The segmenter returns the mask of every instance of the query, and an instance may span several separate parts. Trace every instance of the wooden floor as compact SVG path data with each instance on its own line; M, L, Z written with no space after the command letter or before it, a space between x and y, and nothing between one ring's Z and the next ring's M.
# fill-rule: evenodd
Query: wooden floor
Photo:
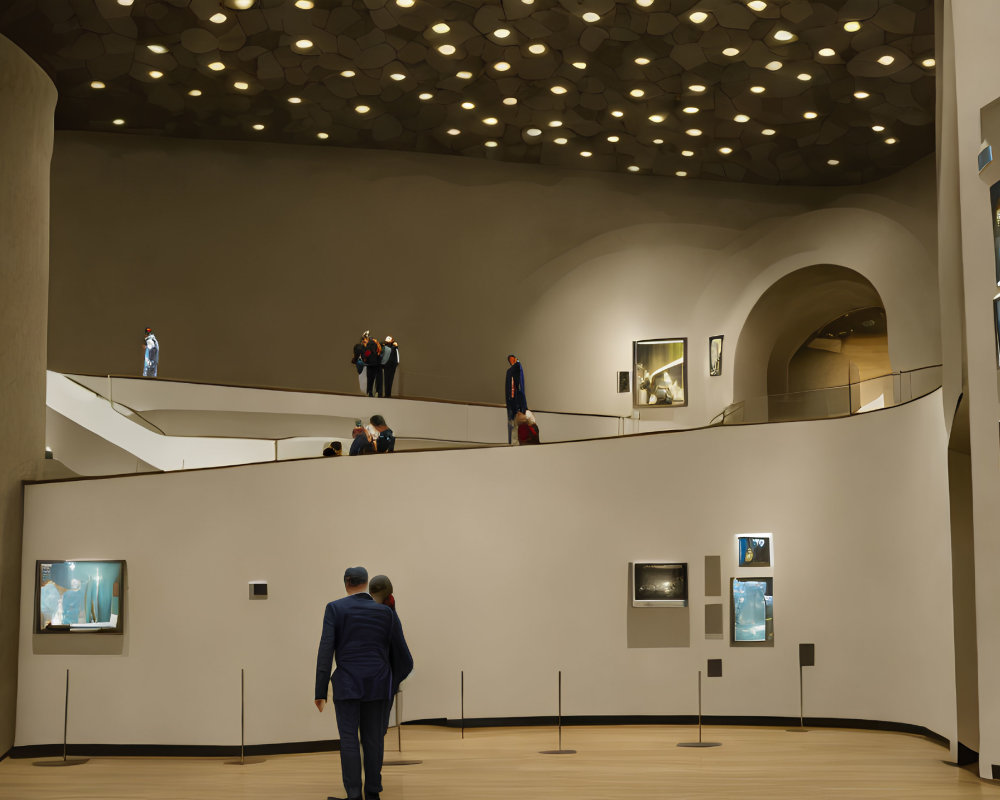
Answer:
M384 767L382 800L510 800L517 798L564 800L607 800L615 798L711 798L819 800L823 798L935 800L988 797L1000 799L1000 787L979 780L972 772L945 765L949 751L919 736L881 732L821 729L798 735L776 728L706 727L704 739L723 742L722 747L702 749L677 748L676 743L696 738L696 729L664 726L578 727L564 729L563 747L579 751L574 755L542 755L536 751L557 748L556 730L545 728L470 729L463 741L458 730L406 725L403 730L403 754L396 753L396 730L388 732L386 758L423 759L421 765ZM0 798L59 800L317 800L342 794L337 753L270 757L254 765L232 766L216 759L99 758L77 767L46 769L33 766L33 761L8 759L0 764Z

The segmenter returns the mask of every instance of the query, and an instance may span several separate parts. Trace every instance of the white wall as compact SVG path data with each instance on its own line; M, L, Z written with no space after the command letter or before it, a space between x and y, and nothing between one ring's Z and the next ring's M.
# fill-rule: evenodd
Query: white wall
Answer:
M408 453L382 459L328 459L26 487L17 745L56 742L61 734L63 670L72 668L70 742L232 744L239 739L239 671L248 669L247 743L306 741L335 737L332 717L320 717L311 704L316 651L325 602L340 595L343 567L359 563L391 577L417 667L406 686L405 718L458 717L458 670L465 669L467 716L482 717L553 714L555 670L564 669L564 714L690 714L696 711L696 672L708 657L723 657L726 676L707 685L706 714L791 715L798 713L797 643L816 642L817 666L806 671L807 715L885 720L921 725L952 739L955 715L945 442L938 393L904 407L841 420L702 430L537 447ZM127 558L126 634L122 637L38 636L31 634L35 559ZM739 573L774 575L775 648L746 649L703 638L704 555L721 555L725 582L734 572L734 533L772 531L776 568ZM686 609L630 609L627 597L627 561L659 557L689 562L692 604ZM248 601L247 581L269 580L270 599Z

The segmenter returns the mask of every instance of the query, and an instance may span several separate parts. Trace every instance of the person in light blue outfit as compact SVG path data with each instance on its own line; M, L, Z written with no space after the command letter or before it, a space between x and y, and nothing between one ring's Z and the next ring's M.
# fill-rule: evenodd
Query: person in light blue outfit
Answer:
M158 341L151 328L145 328L145 335L143 377L156 377L158 365Z

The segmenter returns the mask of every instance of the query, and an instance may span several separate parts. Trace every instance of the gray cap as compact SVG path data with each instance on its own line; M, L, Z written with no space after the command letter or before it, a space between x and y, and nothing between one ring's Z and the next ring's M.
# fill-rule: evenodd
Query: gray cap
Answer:
M362 585L368 582L368 572L364 567L360 566L346 568L344 575L344 579L345 583L351 586L357 586Z

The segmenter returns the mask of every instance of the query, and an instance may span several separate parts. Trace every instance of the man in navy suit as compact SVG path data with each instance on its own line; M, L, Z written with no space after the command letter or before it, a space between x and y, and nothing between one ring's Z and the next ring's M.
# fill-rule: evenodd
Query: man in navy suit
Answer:
M368 575L365 567L350 567L344 573L346 597L327 604L317 659L315 705L321 713L325 707L333 660L336 654L337 667L332 676L334 706L339 730L342 773L348 800L378 800L380 794L386 709L392 700L392 689L412 671L412 662L397 619L389 607L377 603L368 592ZM364 751L364 795L362 795L362 747ZM395 676L390 664L397 666Z

